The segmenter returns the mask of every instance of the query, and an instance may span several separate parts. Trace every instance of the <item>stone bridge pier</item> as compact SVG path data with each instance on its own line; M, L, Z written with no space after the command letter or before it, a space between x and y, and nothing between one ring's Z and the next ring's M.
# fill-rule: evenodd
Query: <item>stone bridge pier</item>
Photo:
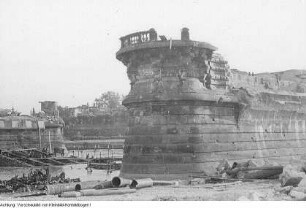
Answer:
M190 40L189 30L183 27L180 40L169 40L164 36L158 36L154 28L146 31L134 33L121 38L121 47L116 56L127 68L127 74L130 81L131 89L123 103L128 109L130 114L129 127L129 135L125 142L123 164L120 175L129 178L138 178L151 177L155 179L165 179L184 178L191 174L202 173L207 170L209 160L202 160L204 156L197 153L197 146L206 141L203 133L219 124L227 123L235 124L233 104L224 102L218 104L218 91L211 90L224 87L215 83L212 77L210 63L215 47L207 43ZM230 119L224 120L215 116L216 109L223 115L227 115Z

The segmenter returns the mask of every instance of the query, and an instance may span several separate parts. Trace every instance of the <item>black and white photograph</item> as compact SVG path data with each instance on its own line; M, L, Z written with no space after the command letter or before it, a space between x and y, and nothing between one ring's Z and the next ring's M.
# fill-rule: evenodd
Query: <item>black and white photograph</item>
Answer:
M195 206L192 202L200 201L197 207L216 206L208 202L232 202L228 206L239 206L244 201L266 201L278 206L280 201L290 201L289 206L306 205L296 201L306 201L306 0L91 0L0 0L0 207L79 207L83 208L107 206L126 207L124 202L151 201L140 206L166 206L165 201L190 202L187 206Z

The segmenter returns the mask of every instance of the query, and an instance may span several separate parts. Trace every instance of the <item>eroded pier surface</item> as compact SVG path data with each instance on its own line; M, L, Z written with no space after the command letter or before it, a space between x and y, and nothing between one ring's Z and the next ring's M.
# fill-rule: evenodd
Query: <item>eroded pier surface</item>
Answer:
M287 163L305 157L306 152L305 113L305 106L306 100L303 94L292 92L285 94L269 87L265 81L270 79L259 78L255 80L256 75L239 73L231 70L222 56L213 53L217 48L207 43L190 40L188 28L183 28L181 32L181 40L167 40L165 36L158 36L154 28L147 31L131 34L121 38L121 48L116 55L117 59L127 66L127 73L130 80L131 88L130 93L122 103L129 109L130 116L129 125L129 135L125 142L123 165L121 172L122 176L131 178L140 177L150 177L158 179L184 178L191 174L205 173L212 174L220 160L239 161L253 160L261 164L270 163ZM237 85L237 81L241 77L252 81L244 82L245 86ZM276 76L270 75L275 77L276 83L281 83Z

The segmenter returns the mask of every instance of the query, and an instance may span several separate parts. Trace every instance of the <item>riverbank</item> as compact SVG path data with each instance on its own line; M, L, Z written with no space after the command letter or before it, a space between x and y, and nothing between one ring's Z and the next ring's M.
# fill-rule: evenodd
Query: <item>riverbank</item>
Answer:
M277 180L258 180L253 182L237 182L235 183L192 185L164 186L158 186L141 189L136 191L137 192L123 195L99 196L87 196L75 198L62 198L52 195L21 198L15 198L11 195L0 195L0 201L244 201L248 200L253 201L279 201L283 200L287 201L298 200L280 191L280 182Z
M0 201L239 201L243 200L268 201L284 201L299 200L304 198L296 196L291 196L288 191L281 187L281 183L278 179L264 180L250 180L250 182L244 182L236 180L232 180L216 183L205 183L205 180L198 178L200 179L195 179L190 183L187 181L179 181L178 185L164 186L156 186L140 189L133 193L121 195L95 196L83 196L75 198L61 198L56 195L47 195L31 197L20 197L16 198L17 194L0 194ZM92 171L86 171L86 164L75 164L73 165L67 165L50 169L52 175L65 172L66 178L80 178L81 181L91 181L98 180L102 181L106 180L110 181L114 177L119 175L120 171L114 171L108 174L107 170L100 170L92 169ZM18 168L6 168L4 169L0 169L0 174L1 180L8 179L16 175L26 174L32 169Z

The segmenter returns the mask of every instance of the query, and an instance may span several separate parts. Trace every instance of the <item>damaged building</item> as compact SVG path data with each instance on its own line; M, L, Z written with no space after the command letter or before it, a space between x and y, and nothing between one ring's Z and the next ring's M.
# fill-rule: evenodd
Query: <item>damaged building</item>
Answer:
M46 151L52 153L65 149L63 134L64 121L58 116L58 114L56 102L45 101L47 102L41 102L41 111L33 116L23 115L2 115L0 118L0 135L1 155L0 153L1 161L1 166L6 166L17 165L19 164L11 164L14 160L9 157L6 157L3 153L6 151L11 151L23 149L29 149L33 148Z

